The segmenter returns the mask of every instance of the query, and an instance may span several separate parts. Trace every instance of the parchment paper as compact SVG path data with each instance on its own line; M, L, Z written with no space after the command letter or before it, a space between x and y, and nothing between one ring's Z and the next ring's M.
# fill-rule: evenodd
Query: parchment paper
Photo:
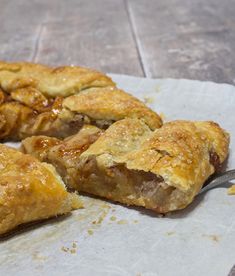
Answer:
M185 275L196 276L200 275L213 276L228 275L235 262L235 196L227 196L227 187L220 187L201 195L186 209L163 217L158 216L152 212L139 208L128 208L124 206L88 197L83 197L85 208L74 212L70 216L66 216L55 219L23 229L10 237L0 242L0 275L38 275L121 276L180 276ZM118 75L111 75L120 87L147 102L150 107L162 114L165 120L183 119L202 120L212 120L216 121L231 134L231 146L227 169L235 168L235 87L230 85L196 81L167 79L154 80Z

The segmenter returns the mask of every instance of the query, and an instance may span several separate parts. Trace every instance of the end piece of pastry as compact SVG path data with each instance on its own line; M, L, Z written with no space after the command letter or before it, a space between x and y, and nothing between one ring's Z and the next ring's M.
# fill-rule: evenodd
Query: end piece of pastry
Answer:
M39 149L35 146L38 139L48 139L33 137L22 142L24 151L40 156L56 166L67 181L68 185L80 191L92 194L129 205L137 205L163 213L184 208L190 204L209 176L218 170L228 154L229 135L214 122L199 122L177 121L164 124L161 128L153 131L141 120L128 118L117 122L112 125L104 132L94 139L94 143L88 143L88 146L81 146L79 134L75 136L72 147L68 146L69 137L65 141L61 141L59 145L48 147L44 154L38 155ZM61 157L61 148L70 154L70 160ZM80 146L76 153L76 144Z
M105 75L90 69L72 66L53 68L37 64L27 63L10 63L0 62L0 140L4 141L7 140L17 141L32 135L43 135L64 138L78 132L84 124L92 124L104 129L111 125L115 121L128 117L135 118L142 118L153 129L162 126L161 118L147 107L141 102L132 96L116 88L112 80Z
M26 223L44 219L67 213L82 206L79 197L74 193L72 194L67 192L62 180L52 165L44 163L42 163L32 156L24 154L16 150L1 144L0 145L0 233L1 235L15 228L19 225Z

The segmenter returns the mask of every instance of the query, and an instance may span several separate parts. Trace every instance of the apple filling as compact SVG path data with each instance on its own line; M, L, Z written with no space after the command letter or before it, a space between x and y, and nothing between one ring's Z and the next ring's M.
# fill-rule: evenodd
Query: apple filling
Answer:
M162 177L149 172L127 169L124 164L118 164L108 167L99 166L95 158L91 157L85 160L81 160L77 169L75 179L77 180L76 189L82 192L88 193L113 200L130 205L134 204L157 210L161 213L161 206L165 206L176 191L174 187L167 185Z

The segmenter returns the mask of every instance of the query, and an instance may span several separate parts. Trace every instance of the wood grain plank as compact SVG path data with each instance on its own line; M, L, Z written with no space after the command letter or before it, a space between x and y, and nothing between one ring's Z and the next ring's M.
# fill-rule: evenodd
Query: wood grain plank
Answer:
M226 0L222 1L218 0L195 0L191 1L185 0L147 0L128 0L128 5L139 43L139 50L146 73L147 77L163 77L184 78L204 80L209 80L219 82L235 83L235 1Z
M11 60L25 60L45 63L54 65L69 64L79 64L84 66L93 67L103 71L117 73L129 74L142 76L143 73L131 27L123 0L108 1L110 0L95 0L91 1L81 0L71 0L67 1L57 0L34 0L30 1L24 0L1 0L0 5L1 10L0 25L1 34L0 39L0 59Z
M13 0L1 0L0 5L1 14L0 19L0 29L1 33L0 38L0 59L4 60L13 61L25 60L26 61L31 61L33 57L37 40L41 29L42 23L47 17L48 13L43 6L39 1Z

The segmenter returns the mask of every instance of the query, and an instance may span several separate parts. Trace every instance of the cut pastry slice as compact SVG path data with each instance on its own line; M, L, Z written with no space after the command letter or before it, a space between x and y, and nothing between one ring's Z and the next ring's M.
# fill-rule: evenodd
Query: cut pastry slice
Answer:
M132 96L116 88L115 85L110 78L98 72L84 68L72 66L52 68L37 64L25 63L10 63L0 62L0 141L11 140L16 141L32 135L44 135L62 138L72 135L78 132L84 124L92 124L104 129L116 121L127 117L143 119L153 129L160 127L162 124L160 117L141 102Z
M0 145L0 234L3 234L13 229L19 225L26 223L44 219L67 213L82 206L80 200L76 194L67 192L62 180L52 165L44 163L42 163L32 156L24 154L16 150L1 144Z
M127 119L116 123L112 126L86 151L80 156L80 174L79 189L88 192L130 205L139 205L163 213L183 208L190 204L208 177L216 171L227 156L228 152L229 136L218 125L212 122L196 122L178 121L167 123L161 128L153 132L141 121Z
M73 147L68 146L69 138L57 145L47 147L44 155L42 147L38 148L38 139L42 145L42 141L49 138L37 137L29 138L22 142L24 151L35 155L50 162L56 166L68 185L80 191L92 194L129 205L137 205L163 213L184 208L190 204L209 176L217 170L228 155L229 135L214 122L199 122L177 121L164 124L161 128L153 131L141 120L128 118L117 122L112 125L104 132L95 137L95 143L85 143L81 146L79 134L73 137ZM61 152L66 152L71 158L61 158ZM76 144L80 146L76 153Z

